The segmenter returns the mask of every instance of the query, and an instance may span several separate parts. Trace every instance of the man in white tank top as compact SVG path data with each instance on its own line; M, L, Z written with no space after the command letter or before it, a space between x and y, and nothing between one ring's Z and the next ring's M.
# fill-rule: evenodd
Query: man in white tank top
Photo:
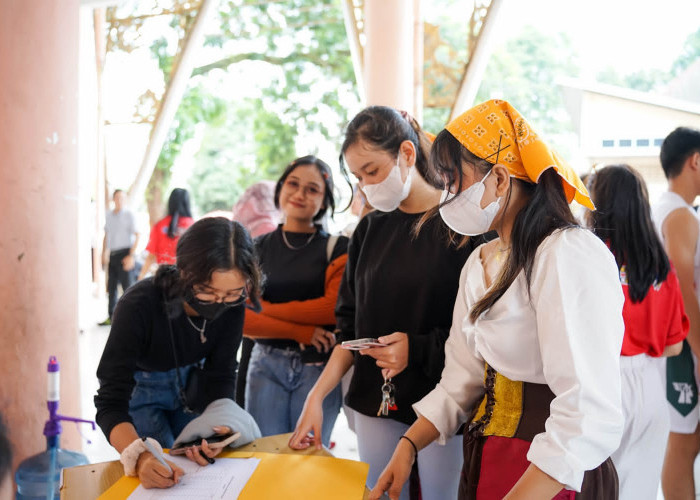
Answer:
M671 427L662 476L662 487L665 500L686 499L695 498L694 472L694 461L700 450L700 409L698 405L698 388L700 384L697 361L700 355L700 245L698 241L700 234L700 219L692 205L696 197L700 195L700 130L680 127L667 136L662 145L660 155L661 164L668 181L668 190L652 208L652 216L669 258L677 272L686 313L690 321L690 329L684 351L677 357L668 359L666 368L667 392L671 422Z

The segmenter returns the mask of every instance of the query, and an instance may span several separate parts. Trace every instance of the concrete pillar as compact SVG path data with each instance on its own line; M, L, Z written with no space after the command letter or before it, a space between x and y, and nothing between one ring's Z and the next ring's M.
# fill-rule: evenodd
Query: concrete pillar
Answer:
M0 240L0 333L3 342L0 351L0 411L4 414L15 449L15 463L45 449L43 426L48 414L46 406L47 381L46 366L50 355L56 355L61 365L61 400L59 410L62 414L79 416L77 263L78 247L78 195L77 140L79 0L10 0L3 3L3 14L0 18L0 176L0 211L3 231ZM64 425L61 447L80 449L80 441L74 425Z
M364 62L367 105L387 105L415 114L414 105L414 5L412 1L402 0L366 0L364 9L365 23L364 31L366 38L364 53Z

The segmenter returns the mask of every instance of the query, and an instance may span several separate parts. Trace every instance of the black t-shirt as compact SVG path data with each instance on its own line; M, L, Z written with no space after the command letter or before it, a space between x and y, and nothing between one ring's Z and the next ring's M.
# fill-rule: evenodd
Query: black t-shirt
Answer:
M407 424L414 423L416 416L411 406L432 390L439 381L444 364L444 347L449 334L461 269L475 246L485 241L483 237L471 238L468 244L460 249L447 244L447 229L439 215L426 222L417 236L412 235L414 226L423 214L409 214L396 210L388 213L376 211L369 214L360 221L351 239L346 267L336 309L336 319L340 330L339 341L369 337L375 338L397 332L407 332L409 341L409 358L407 368L393 379L397 409L389 412L389 417ZM347 405L367 416L376 416L381 402L383 378L375 360L369 356L355 355L354 372L346 398Z
M348 237L338 236L329 261L327 254L329 235L317 224L317 232L312 236L308 233L299 233L284 231L287 241L294 249L288 247L283 238L281 225L274 231L260 236L256 240L256 247L261 265L266 279L262 298L271 303L283 303L293 301L315 299L323 296L325 292L325 275L329 262L348 252ZM279 348L299 349L299 345L296 341L288 339L265 339L255 340L259 343ZM336 325L319 325L333 331Z
M166 371L176 368L163 293L153 282L151 277L131 286L120 300L115 309L110 333L97 371L100 387L94 399L97 411L96 420L108 439L113 427L122 422L132 422L128 413L131 394L135 384L134 371ZM207 342L202 343L199 332L190 324L185 314L181 299L176 299L166 304L170 315L179 367L190 365L203 359L207 382L206 400L211 401L222 398L233 398L234 394L237 363L236 354L241 341L244 315L244 306L229 308L213 322L207 322L204 334ZM191 319L198 328L202 326L204 320L198 316Z

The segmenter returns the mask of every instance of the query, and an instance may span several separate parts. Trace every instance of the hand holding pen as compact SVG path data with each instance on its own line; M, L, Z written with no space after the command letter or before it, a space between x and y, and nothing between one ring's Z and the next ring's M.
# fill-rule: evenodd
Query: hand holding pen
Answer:
M168 488L178 483L185 472L174 463L166 461L161 453L152 446L149 442L144 439L144 443L148 451L141 453L137 461L136 470L141 484L146 488Z

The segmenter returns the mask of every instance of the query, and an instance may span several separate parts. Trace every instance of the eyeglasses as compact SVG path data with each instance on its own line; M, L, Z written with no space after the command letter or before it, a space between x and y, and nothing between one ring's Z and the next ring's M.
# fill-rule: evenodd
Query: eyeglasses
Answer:
M312 184L303 186L301 186L299 182L293 179L287 179L283 184L284 188L293 192L295 192L302 188L302 192L305 196L312 197L317 197L323 194L322 190L317 186Z
M242 287L222 296L210 290L194 287L193 288L193 294L195 299L202 304L211 304L220 302L227 306L232 307L242 304L248 299L247 287Z

